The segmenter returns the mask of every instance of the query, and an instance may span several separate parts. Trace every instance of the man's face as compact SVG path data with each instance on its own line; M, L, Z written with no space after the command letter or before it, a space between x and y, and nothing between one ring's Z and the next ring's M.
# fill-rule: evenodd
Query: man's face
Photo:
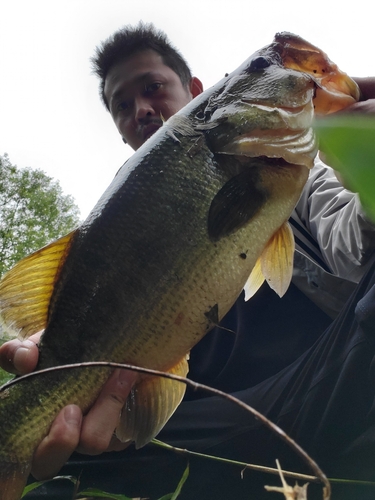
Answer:
M132 148L136 150L162 125L162 119L166 120L189 102L197 93L183 86L179 77L173 70L164 64L161 55L150 49L139 52L113 66L108 73L105 82L104 93L113 119L117 128L121 135Z

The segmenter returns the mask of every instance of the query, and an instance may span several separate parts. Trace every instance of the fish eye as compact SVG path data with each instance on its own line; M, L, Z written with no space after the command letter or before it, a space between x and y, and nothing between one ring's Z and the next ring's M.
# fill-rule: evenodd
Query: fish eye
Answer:
M267 58L263 56L258 56L251 61L249 66L248 68L248 72L260 70L268 67L271 66L271 61Z

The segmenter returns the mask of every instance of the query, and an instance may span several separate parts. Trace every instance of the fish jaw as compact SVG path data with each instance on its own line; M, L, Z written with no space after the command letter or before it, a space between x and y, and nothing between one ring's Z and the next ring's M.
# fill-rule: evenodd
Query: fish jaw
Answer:
M310 75L316 85L316 93L314 99L315 115L324 115L336 112L345 108L356 102L360 99L360 90L356 82L345 73L341 71L335 63L333 63L323 51L300 37L291 33L283 32L275 35L274 41L278 47L284 67L303 72Z

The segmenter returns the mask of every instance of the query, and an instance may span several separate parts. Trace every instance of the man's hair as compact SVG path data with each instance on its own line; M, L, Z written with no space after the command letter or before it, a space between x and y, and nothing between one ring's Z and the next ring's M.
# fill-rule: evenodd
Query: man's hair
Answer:
M141 22L136 26L127 25L117 31L97 47L96 46L95 54L91 60L93 71L100 79L99 91L101 98L108 110L109 108L104 93L105 80L110 69L116 64L140 51L151 49L160 54L165 65L171 68L179 77L184 87L188 87L192 77L191 71L187 63L180 53L171 43L164 32L156 29L152 23L146 24Z

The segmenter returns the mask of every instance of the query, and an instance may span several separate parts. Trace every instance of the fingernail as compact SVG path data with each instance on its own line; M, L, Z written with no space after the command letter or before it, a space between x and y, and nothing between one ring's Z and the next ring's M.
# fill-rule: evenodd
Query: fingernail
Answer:
M21 343L19 347L17 347L14 353L13 360L13 364L16 370L22 373L24 370L25 364L27 360L27 358L30 353L31 348L35 348L35 343L29 340L26 340Z
M64 408L64 418L67 423L72 424L78 426L81 424L82 416L81 412L78 406L73 405L69 405Z

